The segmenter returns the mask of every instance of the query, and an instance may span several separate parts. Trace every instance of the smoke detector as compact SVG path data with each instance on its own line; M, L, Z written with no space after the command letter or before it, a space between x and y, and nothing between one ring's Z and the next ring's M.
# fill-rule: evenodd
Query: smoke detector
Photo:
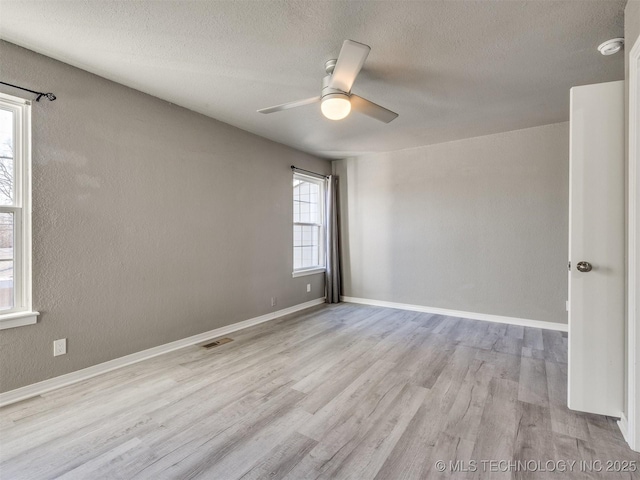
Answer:
M606 56L615 54L621 50L624 44L624 38L615 38L604 42L598 46L598 50L601 54Z

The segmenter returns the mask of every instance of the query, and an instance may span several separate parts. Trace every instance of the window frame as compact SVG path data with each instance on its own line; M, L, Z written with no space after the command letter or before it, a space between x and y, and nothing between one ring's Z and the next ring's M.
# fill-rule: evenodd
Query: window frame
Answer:
M12 213L14 224L14 239L13 243L14 255L13 277L14 281L14 308L0 311L0 330L36 323L39 313L32 310L32 247L31 158L31 101L2 93L0 93L0 109L10 111L14 114L14 201L12 205L6 206L0 206L0 213Z
M294 172L292 179L293 181L298 180L319 185L319 205L320 213L319 217L322 223L296 222L294 217L295 211L292 215L293 220L292 237L292 261L295 262L294 230L296 226L318 226L320 231L320 237L318 247L318 265L296 269L294 264L292 275L293 278L322 273L326 272L326 254L325 250L326 234L325 202L326 194L326 183L324 179L296 172ZM292 200L294 198L292 190ZM294 187L292 181L292 189Z

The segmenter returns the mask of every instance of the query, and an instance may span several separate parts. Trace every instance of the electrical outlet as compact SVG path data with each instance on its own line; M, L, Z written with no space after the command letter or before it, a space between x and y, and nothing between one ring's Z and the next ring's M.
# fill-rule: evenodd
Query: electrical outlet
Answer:
M311 292L311 284L307 284L307 288L306 290L307 292Z
M67 353L66 339L60 339L54 341L54 353L53 351L54 356L58 356L63 355Z
M271 300L271 306L274 307L277 305L277 297L272 297Z

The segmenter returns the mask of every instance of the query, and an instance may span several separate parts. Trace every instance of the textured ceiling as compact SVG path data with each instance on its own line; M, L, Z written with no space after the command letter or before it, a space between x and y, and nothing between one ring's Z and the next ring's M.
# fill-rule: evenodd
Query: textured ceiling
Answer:
M626 0L456 1L227 1L58 1L0 0L0 37L11 42L276 141L328 158L400 149L568 120L570 86L623 79L623 54L603 58L595 49L603 40L623 35L623 11ZM335 123L322 117L318 104L269 115L256 114L257 109L320 94L324 61L336 57L345 38L368 44L373 48L352 91L401 114L398 119L388 125L355 113Z

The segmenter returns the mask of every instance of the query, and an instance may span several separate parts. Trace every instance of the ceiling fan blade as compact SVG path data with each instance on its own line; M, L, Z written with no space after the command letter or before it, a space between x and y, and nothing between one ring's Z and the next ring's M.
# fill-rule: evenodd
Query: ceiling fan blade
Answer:
M361 97L351 94L350 98L352 110L362 113L385 123L389 123L399 116L398 114Z
M329 82L329 88L340 90L344 92L350 92L352 86L364 63L370 51L370 46L350 40L345 40L342 47Z
M263 109L257 110L257 112L265 114L273 113L298 107L310 104L319 102L322 98L319 96L306 99L287 103Z

